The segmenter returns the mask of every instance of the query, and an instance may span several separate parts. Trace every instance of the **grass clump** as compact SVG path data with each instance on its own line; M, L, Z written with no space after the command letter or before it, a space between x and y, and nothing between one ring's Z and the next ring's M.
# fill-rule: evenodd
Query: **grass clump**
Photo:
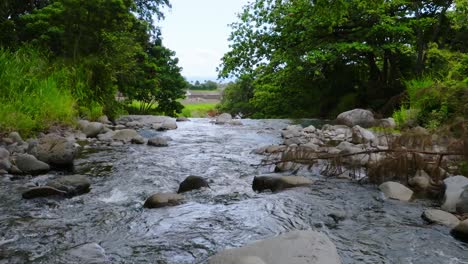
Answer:
M201 103L199 104L190 104L184 105L184 107L181 112L180 116L189 117L204 117L211 116L216 111L215 108L217 104L215 103Z
M56 70L48 68L47 60L43 56L33 49L29 48L24 48L15 52L11 52L4 49L0 49L0 130L4 132L17 131L26 136L31 134L37 131L41 131L53 125L68 125L73 123L76 115L75 105L75 101L69 89L62 86L60 80L66 77L67 72L64 70Z

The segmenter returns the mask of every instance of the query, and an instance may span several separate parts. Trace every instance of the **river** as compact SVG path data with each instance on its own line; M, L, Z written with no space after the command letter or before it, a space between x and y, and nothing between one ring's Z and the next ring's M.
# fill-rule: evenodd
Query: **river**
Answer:
M288 124L288 120L243 120L244 126L220 126L210 123L208 119L194 119L190 122L178 123L179 129L165 132L146 130L139 131L145 137L164 135L173 139L165 149L141 145L126 145L119 147L105 147L87 148L75 162L76 173L89 175L93 183L91 192L71 199L43 199L21 200L21 192L29 182L40 183L61 175L57 172L33 178L4 179L0 180L0 263L65 263L67 249L86 243L94 242L103 247L112 263L205 263L208 257L227 247L238 247L254 240L268 238L290 230L304 230L311 229L326 233L335 244L344 263L453 263L468 263L468 245L451 237L447 227L425 224L420 215L425 208L432 206L431 202L422 200L407 203L385 199L376 187L343 180L322 177L315 172L301 173L316 180L312 186L293 189L278 193L254 193L250 187L254 176L268 173L270 168L257 168L262 156L251 153L256 148L281 142L279 131ZM203 176L209 180L211 188L185 193L186 203L178 206L158 209L145 209L141 206L149 195L156 192L176 192L180 182L189 175ZM345 219L337 223L328 215L337 212L345 215Z

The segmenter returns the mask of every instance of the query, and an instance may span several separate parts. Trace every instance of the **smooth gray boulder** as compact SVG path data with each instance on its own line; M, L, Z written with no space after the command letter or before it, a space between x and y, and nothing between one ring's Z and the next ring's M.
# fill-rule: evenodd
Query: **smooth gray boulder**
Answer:
M456 209L457 213L462 214L467 214L468 212L468 185L464 187L463 191L460 196L456 204Z
M145 138L141 137L143 136L140 136L133 138L131 141L132 144L144 144L146 143Z
M160 131L171 130L177 129L177 127L176 120L172 118L168 118L164 120L158 130Z
M67 176L62 176L54 180L47 182L47 186L57 189L61 191L65 192L66 196L70 197L86 193L90 191L91 182L89 178L85 176L81 175L71 175Z
M21 144L24 143L24 142L22 138L18 132L12 132L9 134L9 138L15 143Z
M103 124L111 124L111 123L106 115L102 115L104 116L100 116L97 120L99 122Z
M455 228L451 230L451 234L456 238L462 241L467 242L468 242L468 219L465 219L465 220L459 223Z
M15 163L18 169L22 171L25 174L29 174L36 175L45 173L49 171L51 167L47 164L37 159L33 156L29 154L20 154L15 157Z
M157 136L159 137L156 137L149 139L147 144L151 146L160 147L166 147L168 146L168 142L166 138L161 137Z
M299 264L341 264L341 261L335 246L325 234L314 231L292 231L273 238L259 241L253 243L239 248L224 250L213 256L208 261L209 264Z
M70 263L91 264L110 264L111 262L106 254L105 250L97 243L89 243L87 244L81 245L74 248L68 250L64 253L62 263Z
M430 176L423 170L418 170L415 175L414 177L410 178L408 182L411 187L412 187L419 192L426 192L431 186L432 180Z
M404 201L410 201L413 195L413 191L408 188L405 186L397 182L393 182L389 181L389 182L382 183L379 187L379 188L384 194L387 198L395 199L397 200Z
M281 191L290 188L306 186L313 184L312 180L302 176L255 176L252 183L252 189L257 192L262 192L265 190L270 190L273 192Z
M460 223L460 221L457 217L450 213L441 210L433 209L429 209L424 211L421 217L425 220L430 223L434 223L447 226L452 228L456 226Z
M453 176L446 179L444 181L446 188L444 196L443 203L441 207L442 210L449 212L456 212L457 203L459 202L460 198L460 197L466 186L468 186L468 178L464 176L458 175L460 176Z
M391 129L395 129L397 125L396 124L395 120L391 117L389 118L381 119L377 121L376 122L379 127L381 127Z
M37 146L37 158L42 161L57 167L71 167L78 152L78 148L73 141L70 141L63 137L57 135L49 134L39 139Z
M352 128L352 143L357 144L361 144L372 143L376 141L376 138L374 134L370 131L361 127L362 126L357 125L353 127Z
M188 176L184 181L180 183L177 193L181 193L190 191L198 189L205 187L210 187L207 181L203 178L199 176Z
M27 190L21 196L25 199L31 199L43 197L58 196L65 196L67 192L48 186L37 186L39 187L34 187Z
M0 159L0 170L4 170L8 172L11 170L12 165L10 161L8 160L10 159Z
M99 134L104 130L104 126L102 123L96 122L89 122L83 129L82 127L82 131L87 137L91 138L95 137Z
M372 112L368 110L360 109L355 109L353 110L347 111L342 113L337 116L336 121L339 124L345 125L351 127L358 125L362 127L367 128L373 126L375 122L374 116Z
M8 159L10 156L10 154L8 150L4 148L0 147L0 160L3 159Z
M131 129L123 129L118 131L113 134L112 139L115 140L121 141L125 143L128 143L132 141L132 139L137 138L140 136L135 130Z
M224 113L216 117L215 124L225 124L232 120L232 115L228 113Z
M169 206L174 206L180 204L183 200L183 196L179 194L173 193L156 193L147 198L144 204L145 209L146 208L159 208Z

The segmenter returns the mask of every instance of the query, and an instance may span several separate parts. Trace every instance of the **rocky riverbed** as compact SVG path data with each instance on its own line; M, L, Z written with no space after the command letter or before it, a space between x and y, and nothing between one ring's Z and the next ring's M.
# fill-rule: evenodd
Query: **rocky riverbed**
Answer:
M374 185L363 185L351 180L322 177L315 170L298 172L301 176L291 176L290 172L272 173L269 167L256 167L264 157L254 152L269 145L282 144L285 139L302 138L304 128L299 136L286 136L284 128L292 124L287 120L233 120L224 116L215 121L202 119L180 122L162 117L127 116L110 125L104 118L98 123L80 122L80 131L58 133L41 137L36 141L23 139L15 134L2 141L7 151L0 151L0 158L10 163L0 182L0 263L207 263L223 263L223 257L248 252L251 257L238 259L234 263L269 263L268 256L261 253L280 247L284 241L294 241L294 246L289 252L309 251L311 257L331 259L345 263L466 263L467 244L452 237L449 232L459 223L437 211L426 211L439 205L435 202L424 199L407 202L391 199ZM181 184L190 174L204 179L195 190L185 190ZM18 166L18 157L29 158L37 167L32 171L25 171L25 165ZM315 252L303 245L313 240L323 246ZM157 202L167 202L162 206L144 206L150 196ZM51 195L33 196L38 193L35 188L42 188ZM251 244L238 251L222 251L228 248L236 248ZM38 154L42 148L50 150L43 155ZM61 145L49 144L52 138ZM263 242L252 244L255 240L267 239ZM289 143L299 146L308 142ZM74 167L68 166L71 158ZM167 195L152 197L158 193Z

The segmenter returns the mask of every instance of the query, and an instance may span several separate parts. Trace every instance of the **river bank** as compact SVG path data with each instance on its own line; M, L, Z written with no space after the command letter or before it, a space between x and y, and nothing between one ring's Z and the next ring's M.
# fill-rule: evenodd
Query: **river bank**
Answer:
M292 124L287 120L244 120L222 125L215 125L208 119L196 119L186 122L176 122L177 129L164 129L159 125L147 125L144 117L126 119L124 124L112 125L111 130L88 139L80 154L74 159L74 171L53 170L40 176L4 176L0 184L2 206L1 210L2 256L8 263L51 263L80 261L72 251L91 243L95 253L102 249L107 260L112 263L205 263L210 256L227 248L249 244L255 240L270 238L294 230L315 230L326 234L335 245L343 263L462 263L467 244L450 237L450 228L442 225L428 225L420 216L424 210L438 205L427 199L404 202L386 198L375 186L359 184L348 179L327 178L314 171L300 171L301 175L315 182L311 185L274 193L267 192L257 193L251 189L254 176L272 174L268 167L258 167L264 157L252 151L273 144L281 144L283 140L280 136L283 128ZM92 183L88 193L67 199L56 197L23 200L20 194L32 185L41 185L65 175L86 175ZM156 192L175 192L188 175L200 175L208 181L210 188L184 193L185 202L178 206L153 209L142 208L147 197ZM131 124L135 129L144 141L157 137L166 139L168 147L157 147L116 140L117 130L130 129ZM290 175L289 171L273 175ZM173 119L165 124L174 124Z

